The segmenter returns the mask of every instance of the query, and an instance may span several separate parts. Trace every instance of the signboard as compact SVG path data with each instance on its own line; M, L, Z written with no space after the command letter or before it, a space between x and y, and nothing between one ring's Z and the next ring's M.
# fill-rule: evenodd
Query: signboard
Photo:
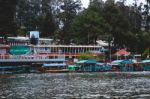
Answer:
M35 38L39 39L39 31L30 31L30 38Z

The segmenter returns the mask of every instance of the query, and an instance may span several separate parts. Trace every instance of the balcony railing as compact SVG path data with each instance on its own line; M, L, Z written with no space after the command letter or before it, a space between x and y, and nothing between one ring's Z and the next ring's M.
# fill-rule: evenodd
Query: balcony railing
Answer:
M13 61L16 62L22 62L27 61L25 62L39 61L48 61L46 62L51 61L65 61L65 57L61 57L60 59L60 56L65 56L63 55L52 56L50 55L0 55L0 62L12 61L13 63Z

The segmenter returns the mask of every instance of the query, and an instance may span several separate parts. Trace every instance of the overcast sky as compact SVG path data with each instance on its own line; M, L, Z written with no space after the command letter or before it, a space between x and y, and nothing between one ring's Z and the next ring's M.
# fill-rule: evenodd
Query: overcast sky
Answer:
M81 1L83 5L83 7L87 8L89 3L89 0L81 0ZM134 2L134 0L126 0L126 3L129 4L133 4ZM145 0L137 0L139 5L141 2L144 3L145 3ZM105 1L107 0L103 0Z

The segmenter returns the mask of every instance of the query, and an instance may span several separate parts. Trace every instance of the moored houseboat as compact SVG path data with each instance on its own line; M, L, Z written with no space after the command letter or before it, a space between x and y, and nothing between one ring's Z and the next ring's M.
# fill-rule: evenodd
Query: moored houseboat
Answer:
M133 62L130 60L115 60L111 62L112 67L112 71L134 71L134 69Z
M142 62L143 70L146 71L150 71L150 59L146 59L148 60L143 60Z
M104 63L100 63L95 60L81 60L79 61L78 61L74 64L69 65L68 67L71 72L98 72L107 71L111 71L111 65Z

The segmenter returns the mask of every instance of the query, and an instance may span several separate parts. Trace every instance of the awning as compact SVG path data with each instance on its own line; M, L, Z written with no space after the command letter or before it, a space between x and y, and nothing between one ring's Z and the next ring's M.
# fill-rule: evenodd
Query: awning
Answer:
M133 64L133 62L129 60L114 60L116 61L112 61L111 64L113 65L126 64Z
M63 67L67 65L65 63L59 64L61 63L51 63L47 64L43 64L42 68L43 67Z

